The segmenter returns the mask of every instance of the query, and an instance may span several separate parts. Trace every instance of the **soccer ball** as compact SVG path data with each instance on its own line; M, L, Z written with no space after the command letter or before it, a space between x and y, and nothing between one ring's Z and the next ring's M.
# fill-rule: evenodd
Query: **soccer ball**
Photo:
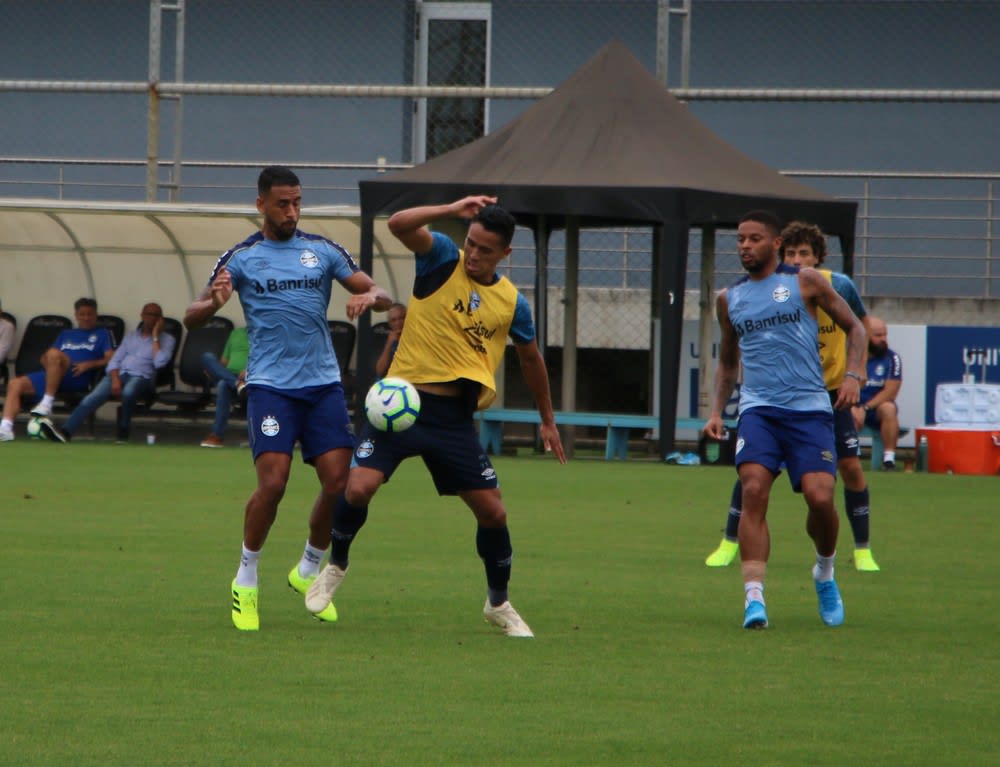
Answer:
M27 423L26 430L29 437L33 439L45 439L44 435L42 431L40 418L36 417L32 417Z
M378 430L389 432L401 432L413 425L419 415L420 407L420 398L417 389L406 380L399 378L385 378L375 382L367 393L364 408L369 422Z

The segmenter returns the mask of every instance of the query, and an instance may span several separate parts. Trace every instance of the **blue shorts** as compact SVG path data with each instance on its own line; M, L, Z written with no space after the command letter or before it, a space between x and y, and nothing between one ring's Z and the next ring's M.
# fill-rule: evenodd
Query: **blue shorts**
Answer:
M474 421L463 398L442 396L421 392L421 408L419 416L413 426L403 432L391 433L379 431L366 422L359 437L352 465L379 470L388 479L403 460L420 454L432 477L439 495L456 495L459 491L497 488L499 484L495 470L479 440Z
M843 410L834 409L834 427L837 461L845 458L858 457L861 453L860 444L853 415L850 408ZM831 406L836 399L837 391L830 391Z
M877 413L875 410L865 411L864 425L877 432L880 430L880 421ZM898 407L895 402L892 402L893 407L897 408L898 413Z
M89 371L79 376L75 376L70 369L59 382L58 392L74 393L78 392L83 393L88 392L93 381L93 374ZM35 392L36 399L40 401L45 393L46 381L46 375L44 369L27 375Z
M784 463L787 469L794 492L801 492L801 480L804 473L825 472L835 476L836 468L833 414L821 411L802 412L773 407L754 407L741 414L738 425L738 436L735 459L738 466L744 463L758 463L776 475Z
M292 455L296 441L301 443L303 462L311 464L319 456L333 449L354 447L354 439L341 383L334 384L287 390L278 390L258 385L248 385L247 421L250 445L255 462L263 452L278 452Z

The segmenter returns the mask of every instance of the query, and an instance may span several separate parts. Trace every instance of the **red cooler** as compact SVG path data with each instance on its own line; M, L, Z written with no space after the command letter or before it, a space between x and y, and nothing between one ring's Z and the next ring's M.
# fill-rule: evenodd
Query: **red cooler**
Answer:
M952 424L948 425L928 426L915 429L917 445L926 436L928 448L928 470L933 473L949 473L969 475L995 475L1000 473L1000 428L971 425Z

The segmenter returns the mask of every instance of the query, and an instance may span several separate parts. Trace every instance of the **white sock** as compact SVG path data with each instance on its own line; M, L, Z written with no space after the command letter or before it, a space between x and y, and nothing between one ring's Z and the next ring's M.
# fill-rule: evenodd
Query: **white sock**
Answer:
M0 431L11 433L13 432L13 423L12 419L3 419L0 422Z
M883 456L883 462L895 462L895 452L893 451L885 450Z
M243 587L256 587L258 583L257 567L260 554L260 551L250 551L243 545L242 550L240 565L236 575L236 585Z
M813 576L815 581L823 582L833 580L834 576L834 565L836 554L827 557L817 554L816 557L816 564L813 569Z
M764 592L764 584L759 581L749 581L744 583L745 593L745 607L748 606L751 601L756 601L764 603L763 590Z
M304 578L308 578L319 574L320 564L326 549L318 549L312 546L307 539L304 549L298 568L299 575Z
M44 394L39 404L43 408L51 409L54 403L54 395Z

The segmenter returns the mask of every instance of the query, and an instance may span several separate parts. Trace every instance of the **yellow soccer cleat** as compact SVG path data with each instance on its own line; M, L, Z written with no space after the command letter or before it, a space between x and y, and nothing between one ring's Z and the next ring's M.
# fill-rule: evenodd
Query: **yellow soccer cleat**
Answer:
M231 586L232 596L232 620L235 627L243 631L259 631L259 618L258 609L259 591L257 587L242 587L237 585L234 578Z
M874 559L870 549L868 548L856 548L854 551L854 559L856 570L862 572L877 572L881 569Z
M731 564L737 556L739 549L739 543L724 538L719 545L705 560L705 564L710 567L725 567Z
M289 573L287 579L289 587L298 593L304 596L307 592L311 584L315 581L317 576L304 577L299 574L298 565L295 565ZM331 601L324 609L317 613L312 613L317 619L323 622L336 622L338 618L338 614L334 605Z

